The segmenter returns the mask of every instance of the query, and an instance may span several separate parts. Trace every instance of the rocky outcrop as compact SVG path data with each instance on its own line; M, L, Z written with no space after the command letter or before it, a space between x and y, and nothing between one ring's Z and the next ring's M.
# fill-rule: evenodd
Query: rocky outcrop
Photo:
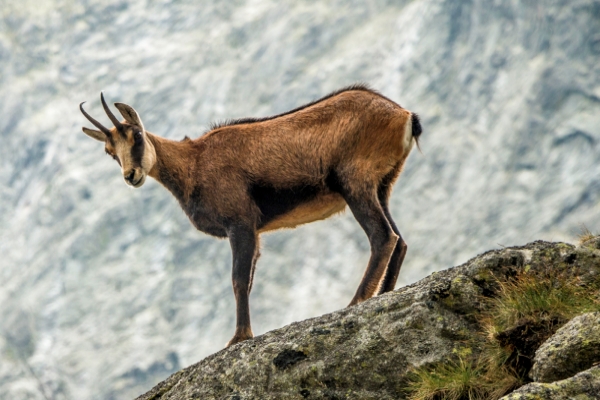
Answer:
M421 366L449 360L458 355L476 352L479 339L476 315L485 307L486 299L498 294L497 279L514 276L522 272L543 275L550 269L578 276L581 282L592 282L600 273L600 251L561 243L535 242L526 246L488 252L471 260L464 265L433 274L417 283L365 302L324 316L295 323L225 349L173 375L137 400L229 399L392 399L405 398L407 383L412 371ZM587 375L578 376L577 381L596 379L597 373L591 369ZM585 394L588 387L596 387L594 383L581 388Z
M474 329L473 321L466 315L450 310L443 300L459 294L465 300L482 290L474 280L463 274L453 271L440 273L413 286L337 312L293 324L223 350L199 363L172 376L140 399L230 398L235 399L291 399L312 398L395 399L402 391L408 372L416 366L438 361L451 356L460 346L460 340L469 340Z
M530 375L535 382L552 382L570 377L579 372L588 369L595 363L600 361L600 312L594 312L575 317L561 328L536 351L534 363Z

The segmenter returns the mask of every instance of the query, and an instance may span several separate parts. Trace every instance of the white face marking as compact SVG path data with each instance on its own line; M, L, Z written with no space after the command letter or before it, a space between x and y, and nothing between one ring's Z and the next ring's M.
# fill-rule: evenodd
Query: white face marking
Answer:
M121 167L122 173L127 184L134 187L142 186L147 176L153 168L156 161L156 152L149 135L145 130L142 122L137 112L129 105L122 103L114 103L125 119L123 122L118 122L106 104L102 93L101 99L108 116L116 126L109 130L86 113L82 107L83 103L80 104L80 108L85 117L97 127L99 131L83 127L83 132L89 136L99 141L105 142L105 151L116 159ZM143 140L143 146L139 141Z
M113 138L114 146L107 146L107 151L112 154L116 155L121 165L121 170L126 184L136 188L141 187L144 183L149 172L154 165L156 158L155 150L151 142L148 138L146 134L143 134L144 148L141 161L141 165L135 165L132 153L132 149L135 144L135 140L133 135L133 131L130 128L126 130L126 137L124 137L115 130L113 130Z

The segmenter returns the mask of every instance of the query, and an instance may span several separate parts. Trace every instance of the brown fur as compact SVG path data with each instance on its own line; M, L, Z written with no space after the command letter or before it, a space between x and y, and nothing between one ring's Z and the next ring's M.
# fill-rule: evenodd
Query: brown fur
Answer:
M418 117L386 98L361 85L338 92L296 110L270 118L238 120L216 126L213 130L194 140L172 141L144 131L142 147L133 152L133 132L144 127L135 110L121 103L116 104L126 120L120 130L113 128L107 136L105 149L121 159L123 173L129 184L140 187L147 174L156 179L174 194L196 228L217 237L229 237L234 255L233 281L238 313L236 332L230 344L252 337L249 314L248 297L258 254L258 235L263 232L287 228L326 218L343 210L347 203L370 239L372 250L371 260L351 305L393 288L406 251L406 245L391 218L387 205L392 186L420 132ZM98 140L102 133L85 128L84 132Z
M261 214L248 195L249 182L268 182L274 186L285 189L300 186L314 186L322 189L317 198L270 222L261 231L295 226L328 217L344 209L345 203L341 196L328 190L325 183L329 169L337 167L346 176L353 193L361 194L366 191L376 189L375 185L405 160L410 150L403 139L405 125L410 116L409 112L372 93L360 91L346 92L293 114L266 121L220 127L197 139L183 142L167 140L153 135L148 135L156 150L159 161L148 175L160 181L160 168L175 172L177 186L184 189L183 203L189 202L194 188L200 186L212 189L201 199L205 207L226 218L241 218L258 227Z

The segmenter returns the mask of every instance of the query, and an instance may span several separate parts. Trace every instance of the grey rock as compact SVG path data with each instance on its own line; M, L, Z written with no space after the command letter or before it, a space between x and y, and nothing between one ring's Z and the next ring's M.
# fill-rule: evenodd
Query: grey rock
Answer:
M537 350L534 359L534 364L530 373L531 378L537 382L552 382L572 376L578 372L588 369L595 363L600 362L600 312L582 314L574 318L564 325Z
M525 385L508 395L501 398L501 400L589 400L600 399L600 366L596 366L579 373L572 377L551 383L532 383Z
M535 242L526 246L485 253L458 267L435 273L419 282L352 307L319 317L295 323L225 349L173 375L137 400L181 400L193 398L209 399L299 399L304 398L377 399L405 398L408 373L421 366L447 360L459 353L477 351L477 343L481 344L475 314L483 308L482 296L493 296L499 290L494 277L511 276L526 269L531 273L543 274L549 265L558 272L569 271L585 280L600 272L600 251L580 248L562 243ZM587 386L582 387L580 393L586 393Z
M140 399L187 399L191 398L214 399L226 398L253 399L348 398L355 399L396 399L402 392L407 372L413 367L449 357L458 343L457 338L468 339L472 328L466 320L436 305L428 304L435 285L431 283L400 294L384 296L360 306L350 308L321 317L296 323L226 349L174 375Z

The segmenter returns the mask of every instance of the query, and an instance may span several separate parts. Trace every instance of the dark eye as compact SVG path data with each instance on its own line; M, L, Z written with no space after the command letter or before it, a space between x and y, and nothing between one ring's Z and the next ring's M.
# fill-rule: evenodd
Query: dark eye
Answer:
M142 135L140 131L136 131L134 134L134 138L136 142L140 142L142 139Z

